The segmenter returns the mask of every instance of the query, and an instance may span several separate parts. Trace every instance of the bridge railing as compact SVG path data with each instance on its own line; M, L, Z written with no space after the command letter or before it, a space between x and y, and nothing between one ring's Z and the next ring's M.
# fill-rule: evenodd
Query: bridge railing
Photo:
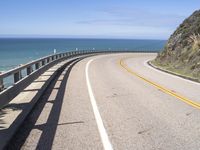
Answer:
M47 56L34 61L28 63L17 67L4 73L0 74L0 108L5 104L7 103L13 98L21 91L40 75L49 68L61 61L71 57L87 54L104 53L126 52L144 52L142 51L123 51L99 50L101 51L93 50L83 50L81 51L69 51L64 53L60 53L52 55ZM9 83L7 86L5 80L9 78ZM143 51L146 52L151 52L149 51Z
M7 104L16 96L26 87L43 73L51 67L60 62L69 58L76 57L74 56L89 54L93 53L97 53L99 51L90 50L88 51L71 51L64 53L60 53L41 58L39 59L20 66L18 66L18 67L8 71L1 74L0 75L0 108ZM6 80L9 80L10 83L7 85L6 84Z
M60 53L52 55L47 56L34 61L28 63L23 65L21 65L13 69L8 71L1 74L0 75L0 92L1 92L7 88L9 87L5 87L5 81L4 79L9 77L11 78L13 83L9 83L12 84L8 86L12 86L18 83L19 81L35 72L40 69L40 68L57 61L67 57L74 56L80 54L84 54L94 52L92 51L71 51L64 53Z
M95 50L84 50L80 51L69 51L64 53L60 53L52 55L47 56L36 60L23 65L21 65L16 68L10 70L1 74L0 72L0 92L1 92L9 87L14 85L26 77L30 75L40 69L40 68L57 61L67 57L74 56L79 54L96 53L103 53L124 52L158 52L156 51L144 51L140 50L136 51L113 51L103 50L99 51ZM5 79L8 78L9 78L10 82L8 85L8 82L6 86L5 82Z

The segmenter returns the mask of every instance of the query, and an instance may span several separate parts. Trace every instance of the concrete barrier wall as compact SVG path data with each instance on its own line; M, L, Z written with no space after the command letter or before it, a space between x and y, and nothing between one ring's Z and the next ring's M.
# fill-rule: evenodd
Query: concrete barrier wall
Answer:
M75 51L57 54L45 57L29 63L14 69L2 74L0 74L0 109L7 104L17 95L32 82L37 78L45 71L57 63L64 60L77 56L89 54L94 54L113 53L131 52L132 53L133 51L102 51L104 50L100 51ZM15 83L11 86L6 89L4 89L3 79L12 75L13 75ZM22 76L22 70L25 69L26 69L26 75L23 79ZM154 51L134 51L134 52L148 52L146 53L153 52ZM33 64L35 67L35 71L33 71Z

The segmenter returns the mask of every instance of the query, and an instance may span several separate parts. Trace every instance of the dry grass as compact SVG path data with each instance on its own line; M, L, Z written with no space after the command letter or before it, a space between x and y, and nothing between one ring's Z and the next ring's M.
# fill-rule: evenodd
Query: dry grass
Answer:
M193 34L190 36L189 41L193 43L193 50L199 50L200 48L200 35L198 32L197 34Z

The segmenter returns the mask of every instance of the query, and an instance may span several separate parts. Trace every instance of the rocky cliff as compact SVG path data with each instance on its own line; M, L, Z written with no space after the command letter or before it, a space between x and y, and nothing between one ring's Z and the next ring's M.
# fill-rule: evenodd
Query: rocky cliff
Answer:
M177 72L184 75L191 76L196 78L200 78L200 10L196 11L180 25L177 29L171 36L166 45L164 49L161 53L159 53L157 57L153 63L166 69Z

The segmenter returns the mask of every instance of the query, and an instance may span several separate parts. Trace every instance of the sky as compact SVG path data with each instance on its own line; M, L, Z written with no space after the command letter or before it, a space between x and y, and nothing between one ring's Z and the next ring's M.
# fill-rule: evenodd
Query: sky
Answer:
M0 37L55 37L78 38L114 38L137 39L166 39L170 36L183 20L192 14L196 10L200 9L200 0L0 0Z

